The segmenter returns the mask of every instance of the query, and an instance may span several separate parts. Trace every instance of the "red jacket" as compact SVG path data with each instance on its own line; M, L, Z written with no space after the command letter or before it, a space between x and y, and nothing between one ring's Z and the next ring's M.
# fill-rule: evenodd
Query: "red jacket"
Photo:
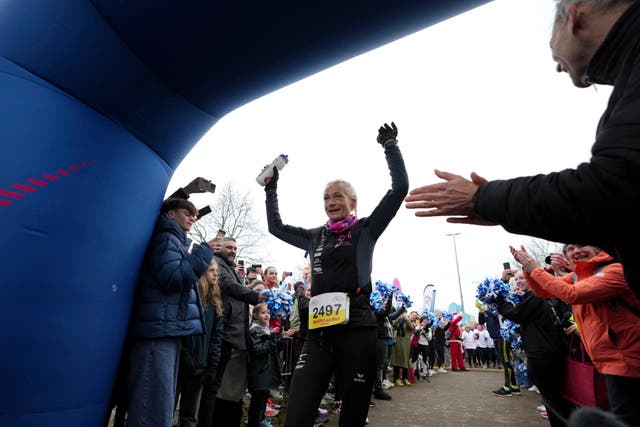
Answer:
M630 377L640 377L640 328L638 324L640 318L619 301L632 306L640 312L640 301L636 298L624 279L622 265L614 262L612 257L603 251L591 259L575 261L575 271L563 277L555 277L539 267L529 274L525 273L526 280L533 293L544 298L557 298L572 305L574 316L583 344L594 365L600 373Z

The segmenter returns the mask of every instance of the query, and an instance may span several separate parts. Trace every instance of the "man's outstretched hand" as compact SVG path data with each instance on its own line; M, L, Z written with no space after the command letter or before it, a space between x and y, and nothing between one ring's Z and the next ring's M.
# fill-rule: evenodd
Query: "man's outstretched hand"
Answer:
M405 199L407 209L417 209L415 215L419 217L425 217L448 216L447 222L481 225L495 225L476 214L473 208L473 197L479 185L488 181L473 172L468 180L459 175L443 171L435 170L435 175L445 181L420 187L413 189Z

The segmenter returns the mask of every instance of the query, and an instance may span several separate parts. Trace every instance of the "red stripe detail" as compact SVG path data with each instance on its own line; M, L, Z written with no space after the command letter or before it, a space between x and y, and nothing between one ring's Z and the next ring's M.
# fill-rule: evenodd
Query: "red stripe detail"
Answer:
M80 169L78 166L71 166L70 169L76 171Z
M12 187L19 190L24 191L31 193L36 192L36 189L32 187L21 184L13 184Z
M51 174L43 174L43 177L50 180L54 181L58 181L59 179L60 178Z
M24 195L22 194L9 191L0 189L0 195L6 196L18 199L20 199L24 198Z
M7 200L1 199L0 200L0 205L7 206L12 204L12 202Z
M62 169L60 169L56 171L57 174L65 176L69 175L70 173Z
M37 185L43 187L48 185L48 183L44 181L32 178L27 180L29 183Z

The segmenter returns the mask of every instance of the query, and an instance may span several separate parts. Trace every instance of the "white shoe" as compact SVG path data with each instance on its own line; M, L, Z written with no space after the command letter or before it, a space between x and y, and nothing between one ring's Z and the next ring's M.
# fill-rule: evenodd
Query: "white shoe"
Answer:
M441 367L439 368L438 368L437 372L444 373L448 372L443 368Z
M389 389L395 386L394 385L394 384L386 379L382 382L382 387L385 389Z
M283 395L278 391L275 389L271 389L270 391L270 395L273 399L277 400L281 400L283 399Z
M534 384L532 387L528 388L528 391L540 393L538 389Z
M430 369L431 370L428 370L427 376L429 377L433 376L436 372Z
M536 409L540 412L545 412L546 410L545 406L543 405L539 405L541 406L537 406Z

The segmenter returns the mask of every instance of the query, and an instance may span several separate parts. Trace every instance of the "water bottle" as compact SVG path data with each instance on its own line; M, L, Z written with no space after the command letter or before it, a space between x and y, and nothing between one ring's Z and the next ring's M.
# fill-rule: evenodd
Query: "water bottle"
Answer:
M277 167L278 171L280 171L285 167L288 162L288 156L284 154L281 154L272 161L269 165L265 166L261 172L257 177L256 180L261 186L265 186L269 182L273 176L273 167Z

